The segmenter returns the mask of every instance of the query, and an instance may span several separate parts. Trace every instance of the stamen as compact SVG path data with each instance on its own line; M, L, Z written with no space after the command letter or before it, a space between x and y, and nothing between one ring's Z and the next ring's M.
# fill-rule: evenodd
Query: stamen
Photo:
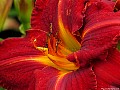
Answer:
M58 39L57 39L56 44L56 53L57 53L59 42L60 44L60 40Z
M33 44L35 48L42 52L46 55L48 54L48 48L42 47L38 47L36 44L37 40L36 37L33 41Z
M50 31L52 34L52 30L53 26L52 23L50 23Z

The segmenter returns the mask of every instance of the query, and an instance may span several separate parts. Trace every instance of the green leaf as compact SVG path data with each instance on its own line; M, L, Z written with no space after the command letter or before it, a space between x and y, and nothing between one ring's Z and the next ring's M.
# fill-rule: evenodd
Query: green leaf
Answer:
M25 35L25 31L30 28L30 23L25 23L21 24L19 28L21 33Z
M0 90L6 90L4 88L0 87Z
M0 38L0 42L1 41L4 39Z

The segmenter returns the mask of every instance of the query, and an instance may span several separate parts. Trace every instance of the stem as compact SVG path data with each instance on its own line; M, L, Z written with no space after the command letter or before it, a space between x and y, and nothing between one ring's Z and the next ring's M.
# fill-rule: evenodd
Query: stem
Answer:
M0 32L3 28L3 26L7 16L8 16L9 11L12 5L13 0L8 0L10 1L6 0L6 2L2 11L0 15Z

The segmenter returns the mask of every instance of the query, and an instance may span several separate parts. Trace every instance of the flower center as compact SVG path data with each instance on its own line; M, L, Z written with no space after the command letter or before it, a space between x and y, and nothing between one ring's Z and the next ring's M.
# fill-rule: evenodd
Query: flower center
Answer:
M37 49L43 52L43 56L42 59L45 59L40 61L47 65L58 69L64 71L70 71L77 70L79 67L78 63L74 63L69 61L69 60L66 59L66 56L72 53L72 51L65 47L65 43L64 45L63 42L59 39L53 36L53 34L49 34L48 37L47 43L48 47L47 48L43 47L39 47L35 46L36 48ZM33 41L36 42L36 39ZM67 44L67 41L66 42Z

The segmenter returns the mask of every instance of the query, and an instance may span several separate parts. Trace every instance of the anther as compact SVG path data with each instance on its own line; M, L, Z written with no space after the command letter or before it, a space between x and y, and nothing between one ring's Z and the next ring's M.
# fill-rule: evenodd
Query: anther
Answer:
M50 25L50 33L52 33L53 26L51 22Z

